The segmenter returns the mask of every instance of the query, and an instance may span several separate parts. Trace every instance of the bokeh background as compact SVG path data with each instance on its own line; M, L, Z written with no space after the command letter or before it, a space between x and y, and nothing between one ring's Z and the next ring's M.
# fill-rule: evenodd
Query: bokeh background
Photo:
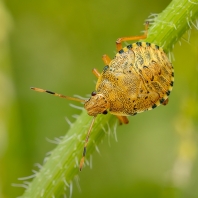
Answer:
M16 197L23 194L25 188L15 187L23 182L17 179L31 175L36 163L42 163L46 153L56 146L45 140L65 135L69 127L64 117L74 122L73 115L81 112L69 106L69 101L31 91L29 87L34 86L43 88L69 95L77 94L83 96L92 92L96 80L90 70L95 67L101 71L104 65L100 57L105 53L112 57L115 53L115 42L117 38L130 35L139 35L144 28L143 23L150 14L159 13L169 4L170 0L152 0L148 1L140 0L78 1L56 0L36 0L32 1L16 0L0 1L0 151L0 198L7 198ZM174 58L173 62L175 70L175 82L174 89L171 94L169 103L166 107L162 106L152 111L146 112L130 118L130 124L126 126L119 126L117 130L118 142L113 138L106 137L103 143L99 146L100 156L96 151L93 155L93 169L86 168L80 173L79 182L74 181L72 197L77 198L87 197L104 198L110 197L161 198L194 198L198 197L198 168L197 151L198 139L197 135L198 119L198 31L193 27L175 46L173 52Z

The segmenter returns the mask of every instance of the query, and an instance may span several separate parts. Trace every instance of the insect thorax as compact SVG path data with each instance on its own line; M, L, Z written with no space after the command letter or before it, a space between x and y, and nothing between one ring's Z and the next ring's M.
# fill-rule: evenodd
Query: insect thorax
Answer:
M133 115L137 113L152 109L158 106L166 100L172 89L174 78L174 73L173 68L171 64L163 50L163 49L153 44L143 42L139 42L128 46L119 51L109 65L105 67L101 75L98 80L96 87L96 91L103 94L106 97L110 104L110 110L112 114L121 115Z

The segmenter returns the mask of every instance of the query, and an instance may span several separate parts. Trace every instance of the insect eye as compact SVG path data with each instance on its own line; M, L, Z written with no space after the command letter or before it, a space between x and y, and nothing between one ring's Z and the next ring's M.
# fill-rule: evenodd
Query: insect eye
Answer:
M103 114L107 114L108 112L106 109L103 113Z
M91 94L91 96L95 96L97 94L94 90Z

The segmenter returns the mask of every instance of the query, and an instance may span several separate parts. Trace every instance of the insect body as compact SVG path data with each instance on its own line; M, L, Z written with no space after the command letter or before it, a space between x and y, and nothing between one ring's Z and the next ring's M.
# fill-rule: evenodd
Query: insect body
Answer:
M118 52L113 60L109 64L104 67L103 71L99 77L96 86L96 93L85 103L85 107L87 110L89 115L94 116L106 110L115 115L124 116L134 115L147 110L153 109L161 104L165 104L169 95L173 85L174 75L172 66L162 48L150 43L142 42L137 42L122 49Z
M83 156L80 163L80 170L82 169L86 152L87 145L90 133L96 117L99 114L105 114L108 112L117 116L120 121L120 123L127 124L128 120L126 116L135 115L138 113L155 108L161 104L166 105L168 102L168 97L172 89L174 80L174 72L173 67L162 48L154 44L145 42L137 42L129 45L123 48L121 43L125 41L145 39L147 36L148 23L146 23L145 30L145 34L141 36L131 37L124 37L117 40L116 47L118 52L112 61L106 54L102 58L105 64L105 66L101 74L95 69L93 69L93 73L98 79L96 86L96 91L92 92L90 99L86 100L70 97L59 94L49 91L37 88L32 88L34 91L45 92L64 98L71 100L79 101L84 103L84 106L87 111L88 115L93 116L92 122L87 134L84 147Z

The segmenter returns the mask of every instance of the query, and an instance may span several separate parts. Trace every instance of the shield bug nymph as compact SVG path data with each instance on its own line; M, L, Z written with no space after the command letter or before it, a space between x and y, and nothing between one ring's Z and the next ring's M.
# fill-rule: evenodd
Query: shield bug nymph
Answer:
M80 164L80 170L82 169L84 162L89 136L96 117L99 114L107 114L107 112L117 116L120 122L121 123L126 124L129 122L127 116L133 115L156 108L161 104L166 105L168 102L168 98L172 89L174 80L174 70L172 65L163 49L157 45L152 43L138 41L138 42L130 44L125 47L122 47L122 42L127 41L146 39L148 30L148 23L145 24L145 33L140 36L124 37L117 39L116 44L117 53L112 60L105 54L102 58L105 65L101 74L97 69L93 69L93 73L98 79L95 90L91 93L91 97L87 100L66 96L50 91L34 87L30 88L39 92L44 92L70 100L72 100L84 103L84 106L87 111L88 115L93 116L93 119L89 128L84 146L83 155Z

